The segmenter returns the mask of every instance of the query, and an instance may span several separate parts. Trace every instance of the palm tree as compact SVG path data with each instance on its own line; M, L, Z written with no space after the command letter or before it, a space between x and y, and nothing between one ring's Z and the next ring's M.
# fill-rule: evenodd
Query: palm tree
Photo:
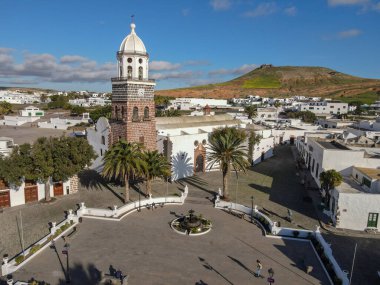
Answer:
M253 105L249 105L247 106L246 106L244 110L246 114L247 112L249 119L252 119L256 117L257 115L257 107Z
M320 174L320 178L321 186L325 191L326 195L326 204L329 205L330 199L330 190L340 185L341 184L343 179L341 174L335 170L333 169L331 170L324 171Z
M244 145L246 138L245 132L234 128L230 128L226 127L226 128L216 130L210 135L208 148L210 151L208 158L209 163L208 168L211 169L215 164L219 165L223 178L223 198L227 200L229 195L228 190L228 175L231 169L232 168L238 176L237 171L242 170L244 171L249 165L247 158L247 149Z
M146 180L146 194L150 196L152 193L151 194L152 183L153 179L157 177L167 178L169 177L171 173L170 169L170 165L166 158L156 150L154 151L145 151L143 154L143 158L147 166L144 173Z
M143 155L139 144L135 143L126 142L125 140L121 140L114 144L106 153L103 159L104 163L104 167L102 172L102 176L108 179L116 179L123 180L125 184L125 190L124 201L126 204L129 200L129 179L131 175L135 176L143 172L146 168L146 164L142 158Z

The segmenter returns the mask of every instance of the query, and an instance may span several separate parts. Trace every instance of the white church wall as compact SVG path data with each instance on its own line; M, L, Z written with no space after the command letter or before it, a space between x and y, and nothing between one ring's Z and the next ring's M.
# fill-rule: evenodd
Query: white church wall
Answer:
M172 142L172 180L176 180L190 176L194 175L194 152L195 148L194 142L197 141L200 143L204 140L208 141L208 133L202 133L198 134L186 135L178 136L169 137Z
M101 170L102 165L104 161L102 161L106 151L108 150L109 143L109 139L110 127L107 119L101 116L98 120L95 126L87 129L87 139L89 143L93 148L96 154L97 154L97 158L93 162L90 168L97 171ZM104 137L104 139L101 138Z
M253 152L253 160L254 164L257 164L273 156L274 143L275 139L274 137L269 137L265 138L261 138L260 143L255 145ZM264 154L263 158L262 154Z

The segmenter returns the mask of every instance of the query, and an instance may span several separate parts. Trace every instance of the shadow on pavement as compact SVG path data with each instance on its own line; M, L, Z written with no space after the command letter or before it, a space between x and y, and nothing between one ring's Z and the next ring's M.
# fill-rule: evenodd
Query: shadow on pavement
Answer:
M76 263L75 262L74 266L70 267L70 274L71 284L83 285L86 284L99 284L99 283L101 279L101 272L96 268L94 264L89 264L86 269L82 264ZM60 279L58 283L60 285L62 285L67 284L66 280Z
M106 189L110 191L119 199L123 202L124 202L124 200L122 196L109 186L107 180L104 179L97 171L88 169L78 173L78 176L80 184L87 190L102 190Z

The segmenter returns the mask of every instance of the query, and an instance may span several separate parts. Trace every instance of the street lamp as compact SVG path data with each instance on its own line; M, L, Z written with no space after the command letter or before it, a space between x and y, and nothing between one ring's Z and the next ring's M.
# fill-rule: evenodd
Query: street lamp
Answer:
M66 282L67 284L71 283L70 275L69 262L69 250L70 244L68 243L66 243L63 248L62 253L66 255Z
M253 206L254 208L253 204L254 198L255 197L251 196L251 223L253 223Z

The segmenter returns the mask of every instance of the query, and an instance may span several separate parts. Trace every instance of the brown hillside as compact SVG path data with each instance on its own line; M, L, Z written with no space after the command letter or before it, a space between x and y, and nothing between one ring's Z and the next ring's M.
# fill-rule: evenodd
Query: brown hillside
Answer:
M361 78L341 73L327 68L319 67L294 67L290 66L276 67L269 65L264 65L242 76L227 82L180 89L164 90L155 91L157 95L176 97L222 98L244 97L248 95L257 95L271 97L302 95L307 96L314 96L338 98L353 100L358 99L363 95L367 98L369 96L374 99L380 95L380 80Z

